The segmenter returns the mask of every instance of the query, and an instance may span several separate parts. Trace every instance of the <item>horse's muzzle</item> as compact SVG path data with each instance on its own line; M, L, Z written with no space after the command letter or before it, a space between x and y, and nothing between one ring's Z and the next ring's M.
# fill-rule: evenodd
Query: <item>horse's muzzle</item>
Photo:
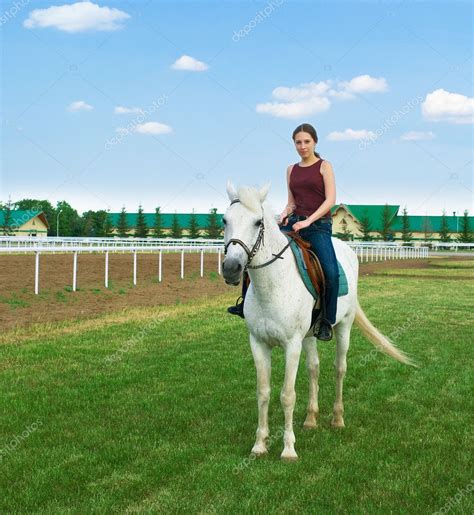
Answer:
M239 285L241 280L243 271L243 266L237 259L227 258L222 262L222 272L225 282L228 284L235 286Z

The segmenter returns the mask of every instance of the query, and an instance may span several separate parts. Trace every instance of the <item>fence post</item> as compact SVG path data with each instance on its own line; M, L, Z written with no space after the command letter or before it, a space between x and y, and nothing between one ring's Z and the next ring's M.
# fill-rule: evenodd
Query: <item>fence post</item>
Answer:
M137 252L138 251L134 250L133 255L134 256L133 263L133 285L136 286L137 282Z
M184 250L182 250L181 253L181 279L185 278L184 277Z
M105 253L105 287L108 288L108 270L109 258L109 254L107 250Z
M35 257L35 294L38 295L39 293L39 258L40 254L37 250Z
M73 255L73 289L74 293L76 291L77 283L77 251L75 251Z
M162 252L160 249L159 253L158 268L158 281L161 282L162 280Z
M204 275L204 253L203 249L201 249L200 260L200 277L202 278Z

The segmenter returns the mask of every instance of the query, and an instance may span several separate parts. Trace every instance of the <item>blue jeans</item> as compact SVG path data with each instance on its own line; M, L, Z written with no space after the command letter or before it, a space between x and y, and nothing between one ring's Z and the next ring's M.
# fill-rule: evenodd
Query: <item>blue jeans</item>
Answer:
M306 228L299 230L300 236L311 244L311 248L315 253L319 260L325 276L326 285L325 292L326 319L330 324L335 324L336 318L338 293L339 291L339 273L336 256L331 238L332 234L332 219L319 219ZM294 215L290 215L287 225L281 227L281 231L291 231L294 224L299 220L305 217L297 217Z

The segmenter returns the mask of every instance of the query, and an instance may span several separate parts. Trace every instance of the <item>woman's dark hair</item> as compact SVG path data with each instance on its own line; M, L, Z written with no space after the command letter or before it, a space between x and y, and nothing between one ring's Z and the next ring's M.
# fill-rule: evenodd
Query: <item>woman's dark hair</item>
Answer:
M304 123L300 125L293 131L292 137L293 141L295 140L295 136L300 132L305 132L311 135L316 144L318 141L318 137L315 129L312 125L307 123ZM314 154L317 158L321 158L320 154L315 151Z

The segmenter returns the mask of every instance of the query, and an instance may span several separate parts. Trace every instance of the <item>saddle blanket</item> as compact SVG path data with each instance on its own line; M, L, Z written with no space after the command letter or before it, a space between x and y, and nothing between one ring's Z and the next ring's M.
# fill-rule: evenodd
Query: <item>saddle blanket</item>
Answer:
M306 287L316 301L319 296L314 287L311 280L306 267L306 264L303 258L301 249L295 241L287 236L290 240L290 247L293 251L301 277ZM340 297L348 294L348 284L346 275L339 261L338 260L339 280L339 286L338 297Z

